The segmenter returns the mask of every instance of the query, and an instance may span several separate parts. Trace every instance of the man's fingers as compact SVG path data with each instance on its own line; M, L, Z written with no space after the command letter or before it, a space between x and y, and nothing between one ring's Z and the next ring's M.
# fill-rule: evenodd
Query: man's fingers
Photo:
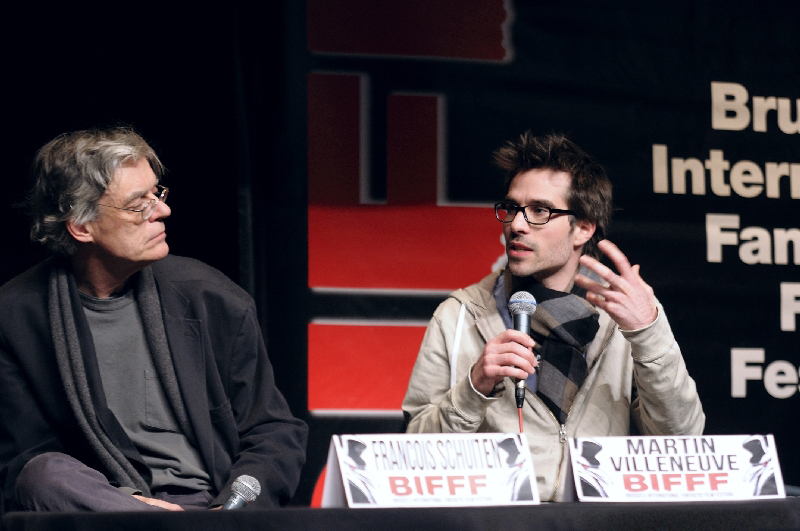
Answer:
M536 362L535 356L532 352L532 350L512 341L510 342L497 345L488 351L484 363L487 365L499 365L503 366L512 365L519 367L525 370L531 369L535 366Z
M528 335L516 330L510 329L505 331L488 341L481 355L470 370L470 377L474 388L483 394L488 396L494 386L507 377L523 379L534 372L537 362L532 350L536 343Z
M485 375L493 378L500 376L511 376L519 378L523 378L534 372L537 364L536 358L531 349L525 347L513 341L505 343L498 344L489 349L480 361L482 371ZM505 368L509 368L513 371L523 371L510 373Z
M505 344L510 342L514 342L526 348L531 348L536 345L532 338L528 335L520 331L512 329L508 329L496 338L498 344Z
M576 275L575 279L575 283L587 290L588 292L596 294L606 298L620 292L626 292L629 286L628 282L612 272L613 276L606 279L609 285L605 286L583 275Z
M474 368L478 372L473 374L478 380L476 381L488 383L484 389L491 390L492 387L506 377L521 379L526 379L528 375L535 372L535 368L523 358L510 353L504 353L487 356L478 362ZM474 386L476 380L472 380Z
M526 379L528 375L536 371L532 366L529 370L522 369L516 365L512 365L493 365L486 368L486 376L490 378L501 379L505 377L520 379Z
M133 497L149 505L159 507L171 511L185 511L182 507L178 505L158 499L150 498L138 495L133 495Z
M621 288L623 279L611 269L595 259L587 255L583 255L580 259L580 263L595 273L612 287ZM585 287L588 289L588 286L582 286ZM593 288L592 291L596 291Z
M630 263L625 254L614 244L608 240L601 240L598 244L598 249L608 257L614 265L621 276L625 276L631 269Z
M605 287L600 284L592 279L586 276L581 274L577 274L574 279L574 282L579 286L591 292L596 292Z

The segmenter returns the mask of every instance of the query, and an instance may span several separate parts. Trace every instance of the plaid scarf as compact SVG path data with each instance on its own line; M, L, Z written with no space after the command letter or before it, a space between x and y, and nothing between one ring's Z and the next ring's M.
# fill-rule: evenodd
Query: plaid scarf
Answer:
M593 340L599 328L597 311L584 297L586 291L575 285L570 293L551 290L538 283L532 283L525 288L533 295L538 304L531 321L531 336L537 343L536 354L541 356L538 371L537 394L553 413L559 423L564 424L578 390L586 377L588 370L585 354L586 349Z

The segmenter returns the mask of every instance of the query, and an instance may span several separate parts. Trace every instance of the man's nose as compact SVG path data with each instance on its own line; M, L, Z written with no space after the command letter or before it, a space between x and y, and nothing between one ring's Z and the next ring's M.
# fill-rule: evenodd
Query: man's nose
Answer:
M171 207L164 202L159 202L156 206L154 211L149 220L151 221L155 221L169 217L171 214Z
M511 228L513 232L526 232L530 227L523 214L523 210L518 210L515 215L510 224Z

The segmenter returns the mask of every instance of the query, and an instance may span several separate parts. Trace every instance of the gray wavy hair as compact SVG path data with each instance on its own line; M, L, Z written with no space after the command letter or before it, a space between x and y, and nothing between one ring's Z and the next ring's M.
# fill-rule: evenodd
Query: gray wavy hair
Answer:
M70 220L79 225L92 221L98 217L97 202L109 187L118 168L125 165L135 164L143 158L147 160L159 180L164 175L165 169L155 152L143 138L130 127L115 127L106 129L95 129L71 132L60 135L46 144L37 152L32 166L33 188L28 199L28 207L32 219L31 238L59 254L72 255L77 249L76 243L66 228L65 221Z

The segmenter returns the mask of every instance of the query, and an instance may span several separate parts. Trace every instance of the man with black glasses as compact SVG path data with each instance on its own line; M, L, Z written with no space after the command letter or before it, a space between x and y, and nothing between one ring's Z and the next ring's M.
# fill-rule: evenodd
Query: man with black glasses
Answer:
M49 247L53 256L0 287L0 486L4 510L56 511L173 510L220 507L231 495L231 486L240 475L250 476L244 483L256 491L254 477L262 491L252 505L266 507L285 504L294 493L305 458L307 427L293 417L273 378L252 299L247 293L218 271L195 260L168 255L164 220L172 213L166 202L168 189L159 183L164 168L153 150L139 135L127 128L75 132L59 136L40 149L33 164L34 186L29 200L33 238Z
M631 266L623 252L604 238L612 212L611 184L602 166L561 134L536 137L527 133L495 152L495 162L506 172L506 200L495 205L496 217L503 225L508 265L476 284L451 294L436 310L425 335L403 404L409 432L466 433L480 431L515 433L520 429L517 408L521 406L522 423L529 442L542 501L562 501L569 495L567 437L622 436L638 433L649 435L702 435L705 418L699 398L665 315L652 290L640 277L638 265ZM513 329L508 298L524 290L539 304L531 317L531 336ZM597 261L602 252L612 261L617 273ZM517 403L514 383L522 381L526 384Z

